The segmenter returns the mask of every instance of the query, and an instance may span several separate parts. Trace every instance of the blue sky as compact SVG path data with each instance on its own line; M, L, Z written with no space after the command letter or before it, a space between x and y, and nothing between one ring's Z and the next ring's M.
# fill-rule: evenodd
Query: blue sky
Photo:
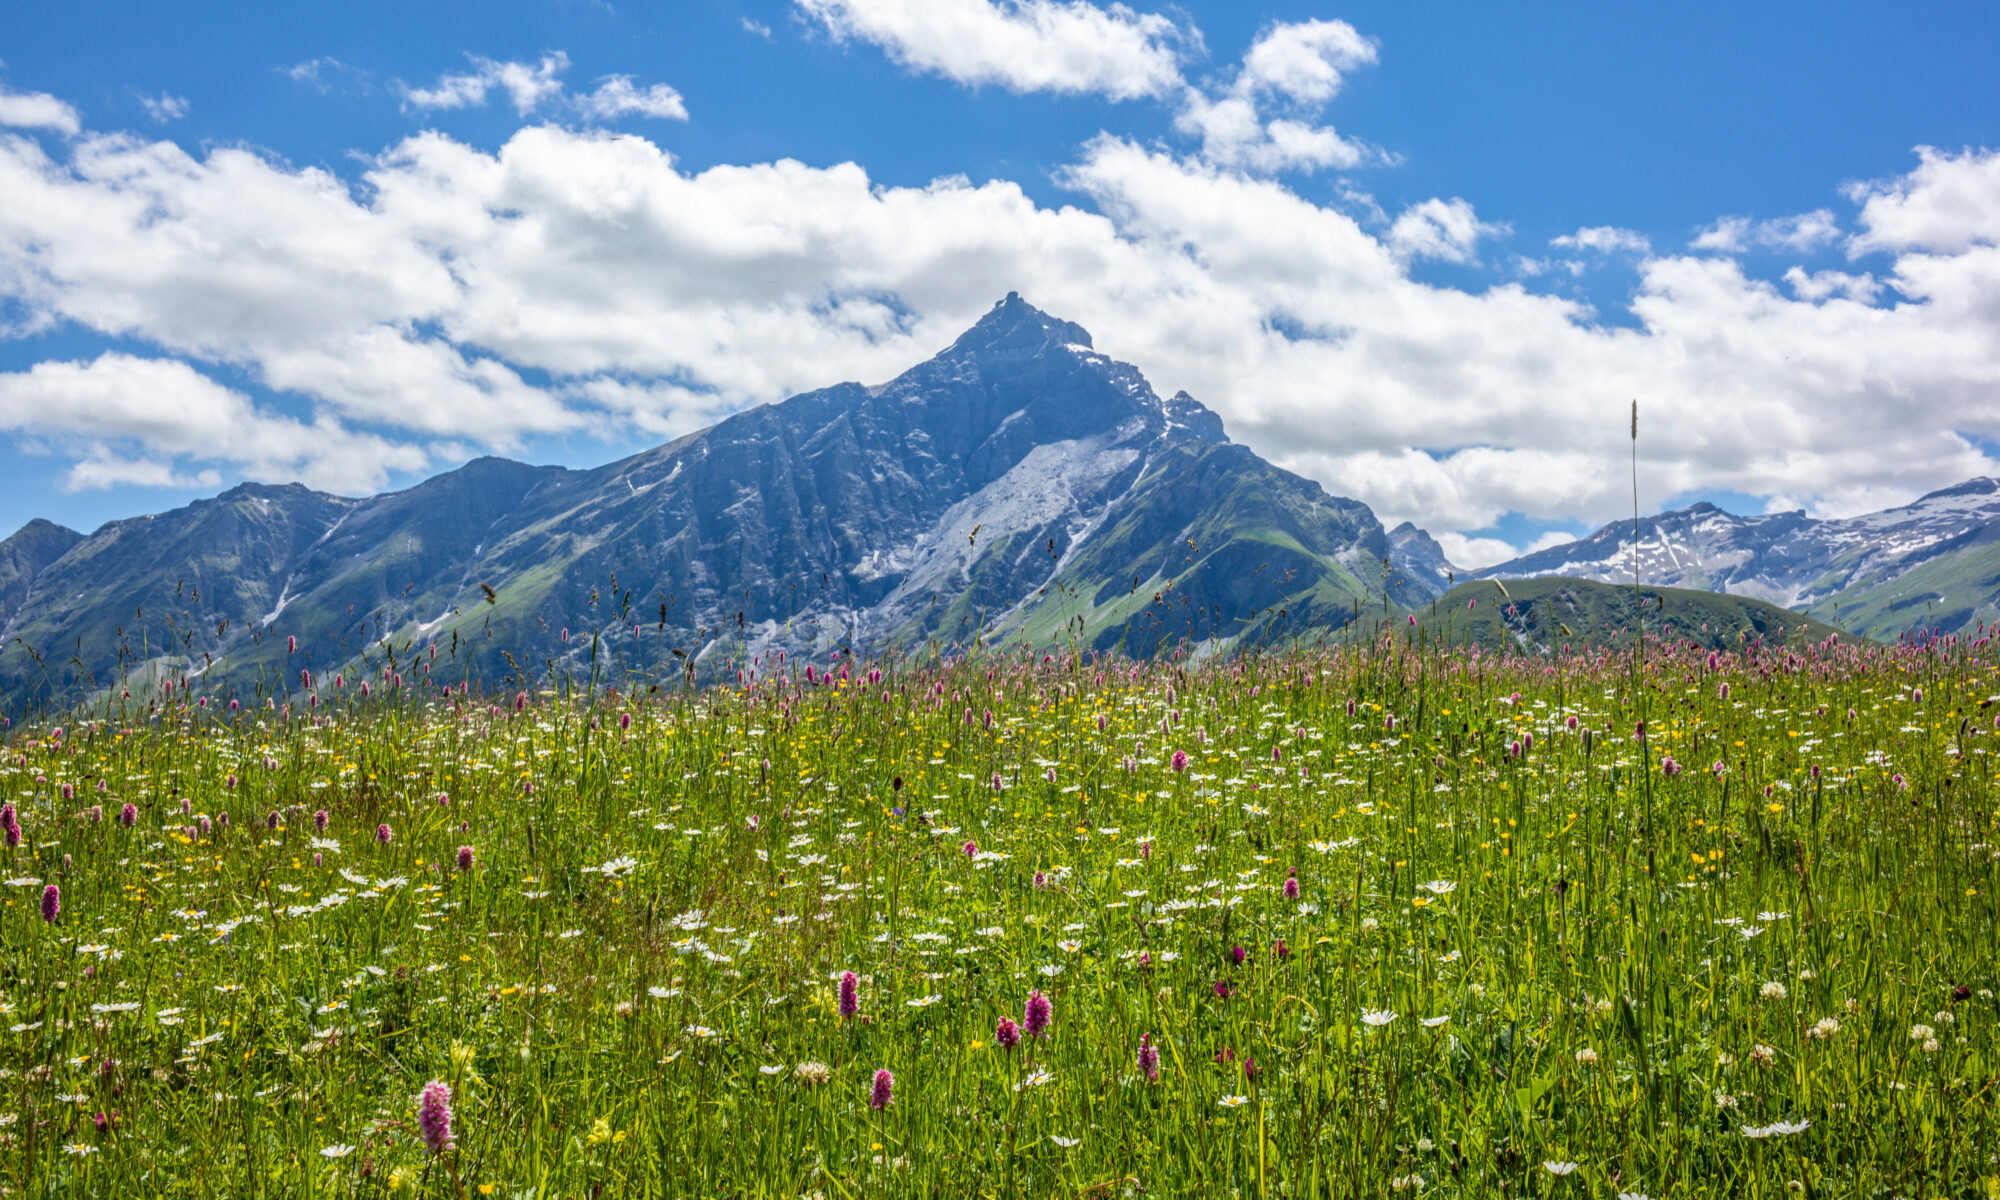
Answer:
M2000 419L1990 255L1999 232L2000 11L1987 4L1552 5L1092 4L1073 0L691 0L658 7L552 0L548 3L169 8L87 2L20 10L0 33L0 137L33 198L0 211L0 527L43 515L78 527L175 505L245 478L296 478L344 492L402 485L483 452L589 466L749 405L850 376L874 381L929 354L1007 289L1088 326L1102 348L1216 407L1236 438L1395 519L1417 519L1473 560L1592 526L1617 511L1625 403L1643 391L1645 499L1862 512L1987 469ZM1250 132L1205 135L1198 119L1235 99ZM443 213L477 213L478 236L430 226ZM606 260L635 270L593 299Z

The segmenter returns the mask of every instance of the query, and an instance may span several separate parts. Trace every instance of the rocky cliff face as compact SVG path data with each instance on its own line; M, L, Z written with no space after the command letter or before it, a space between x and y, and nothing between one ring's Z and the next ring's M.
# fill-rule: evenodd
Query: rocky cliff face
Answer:
M0 544L0 638L11 635L14 619L23 609L38 580L47 569L83 539L84 535L42 519L35 519Z
M1418 580L1434 594L1441 595L1454 585L1456 576L1467 574L1449 562L1441 545L1427 532L1406 521L1388 534L1391 561L1414 579Z
M253 695L294 690L299 669L362 663L417 679L521 683L596 663L614 675L746 662L767 651L872 650L974 640L1054 639L1147 652L1169 643L1321 636L1372 602L1419 603L1443 589L1432 568L1396 551L1372 513L1227 442L1219 418L1184 393L1162 400L1134 368L1095 352L1089 334L1010 295L941 354L881 386L844 383L739 414L708 429L597 470L575 471L484 459L401 492L361 500L252 484L166 514L115 523L72 543L31 525L0 554L0 613L22 640L0 651L0 689L11 703L69 700L177 671L199 672L203 689Z

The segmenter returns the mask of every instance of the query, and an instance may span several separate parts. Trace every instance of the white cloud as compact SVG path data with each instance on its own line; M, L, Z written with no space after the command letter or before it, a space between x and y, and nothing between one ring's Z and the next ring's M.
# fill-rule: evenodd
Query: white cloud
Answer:
M1375 43L1341 20L1272 23L1261 31L1227 83L1190 82L1180 64L1201 49L1200 32L1157 14L1142 14L1122 4L1097 5L1084 0L794 0L801 12L838 38L874 43L908 69L937 74L969 86L997 84L1018 92L1097 93L1119 101L1151 96L1174 107L1174 129L1200 141L1202 158L1216 166L1265 174L1351 168L1390 157L1311 119L1336 95L1347 73L1378 58Z
M1387 237L1389 245L1406 258L1433 258L1462 263L1472 259L1480 238L1505 233L1507 226L1479 221L1471 203L1459 198L1446 201L1433 198L1408 207L1392 224Z
M1184 48L1199 45L1198 34L1161 15L1140 13L1120 3L1103 9L1085 0L795 0L804 15L819 22L834 38L875 44L901 65L973 86L993 84L1018 92L1097 93L1116 100L1169 96L1181 82L1179 60Z
M759 37L769 40L773 36L771 28L765 24L745 16L740 18L741 27L747 32Z
M586 423L548 392L526 384L512 368L487 357L469 357L458 348L436 339L420 339L391 326L377 324L339 338L318 339L296 347L274 347L261 358L261 380L273 388L319 398L348 419L424 434L470 437L485 444L508 447L525 434L569 432Z
M211 468L188 473L178 472L171 463L147 459L128 459L119 457L100 446L93 446L88 456L76 463L65 473L63 490L71 492L133 486L187 490L212 490L221 486L223 477L220 471Z
M1336 20L1312 20L1296 23L1277 23L1264 30L1244 57L1236 89L1245 93L1271 93L1300 104L1323 105L1334 97L1343 82L1344 72L1377 62L1377 46L1347 22Z
M1704 489L1783 497L1834 514L2000 469L1978 440L2000 438L2000 256L1985 215L2000 208L2000 176L1984 152L1926 157L1908 177L1870 185L1850 226L1859 240L1906 246L1868 276L1756 280L1734 259L1674 253L1639 263L1631 327L1601 325L1578 303L1506 282L1471 291L1412 279L1413 254L1473 255L1493 228L1461 200L1416 204L1385 231L1273 178L1101 135L1058 178L1080 203L1043 206L1009 180L883 186L855 164L751 163L687 172L652 140L534 125L492 151L426 132L367 162L354 182L228 147L200 152L127 135L86 135L57 147L0 137L0 296L31 325L73 324L278 387L307 415L293 418L251 406L249 426L275 445L196 450L221 436L202 408L162 409L178 428L110 436L30 424L54 399L20 400L9 420L105 478L166 466L174 474L405 469L460 447L501 448L542 432L671 435L745 406L847 378L877 382L937 351L1009 289L1092 330L1102 350L1138 365L1164 393L1184 387L1222 414L1232 435L1281 464L1437 534L1476 537L1509 511L1547 522L1601 522L1629 509L1625 404L1641 399L1641 503ZM1871 304L1872 286L1895 289L1895 305ZM341 437L375 440L340 453Z
M1560 531L1547 531L1533 539L1526 545L1518 547L1500 538L1469 536L1457 533L1444 533L1437 536L1446 558L1454 566L1466 571L1475 571L1525 555L1574 541L1574 535Z
M1721 218L1698 232L1698 236L1690 243L1692 249L1717 251L1724 253L1736 253L1742 251L1748 243L1752 223L1748 217L1732 216Z
M1550 245L1559 248L1607 253L1628 252L1643 255L1651 251L1650 240L1643 234L1633 230L1609 226L1581 227L1574 234L1564 235L1551 239Z
M561 76L571 65L565 52L553 51L534 64L496 61L472 55L473 72L443 74L431 88L403 88L405 106L421 110L444 110L484 106L490 92L502 91L523 118L537 111L567 111L589 121L610 121L627 115L686 121L689 114L680 92L664 83L640 87L627 75L606 75L592 93L568 94Z
M323 95L338 90L364 94L370 90L370 74L330 56L319 56L283 69L284 73L294 82L314 89Z
M1850 253L1920 251L1955 254L2000 240L2000 154L1967 152L1956 156L1925 145L1917 149L1920 164L1913 172L1895 179L1853 184L1844 190L1849 199L1862 206L1860 222L1864 230L1850 242Z
M45 128L73 136L81 130L80 117L71 105L47 93L17 91L0 83L0 125L21 128Z
M164 93L157 96L141 96L139 101L150 119L161 124L184 118L190 110L190 104L186 98Z
M1252 98L1233 94L1213 99L1193 87L1187 89L1174 124L1179 131L1200 137L1202 158L1217 165L1265 174L1325 168L1350 169L1370 160L1371 152L1365 145L1341 137L1334 129L1287 118L1263 121Z
M243 395L220 385L181 362L106 352L91 362L43 361L24 372L0 373L0 427L16 434L54 441L81 456L65 476L70 490L130 485L211 489L222 479L217 462L239 474L273 480L303 479L323 488L363 491L383 486L390 470L420 470L429 460L419 449L352 432L329 420L303 422L262 411ZM189 473L177 468L179 461L197 464Z
M1809 302L1817 302L1833 296L1840 296L1866 303L1872 303L1884 286L1870 274L1853 274L1830 270L1811 273L1796 265L1787 270L1783 277L1800 299Z
M407 106L422 110L467 108L485 105L489 91L504 91L519 115L526 116L564 91L560 76L570 66L566 53L554 50L534 65L511 61L498 61L470 55L474 71L445 74L430 88L403 88L403 98Z
M1201 138L1201 156L1213 165L1265 174L1324 169L1349 169L1369 163L1391 161L1388 156L1310 119L1335 96L1347 72L1376 60L1375 44L1343 21L1316 20L1268 25L1245 53L1233 80L1223 88L1184 86L1174 124L1181 133Z
M1743 216L1726 216L1700 231L1690 244L1693 249L1732 254L1740 253L1754 246L1786 250L1798 253L1810 253L1839 240L1841 232L1830 210L1822 208L1806 213L1758 222Z
M664 84L655 84L642 88L635 86L629 76L615 75L604 78L594 92L576 97L575 108L586 118L603 121L629 115L685 121L689 115L682 96L673 88Z

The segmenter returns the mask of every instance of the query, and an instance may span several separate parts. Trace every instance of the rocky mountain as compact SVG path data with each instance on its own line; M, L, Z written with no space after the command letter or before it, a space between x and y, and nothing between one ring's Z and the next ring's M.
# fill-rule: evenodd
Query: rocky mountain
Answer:
M1961 630L2000 616L2000 481L1980 478L1926 495L1906 506L1846 519L1811 519L1803 511L1740 517L1704 503L1642 519L1637 526L1637 571L1643 584L1724 592L1765 600L1869 637L1892 637L1915 628ZM1634 568L1632 521L1609 523L1591 536L1475 572L1477 578L1563 576L1629 584Z
M1441 594L1454 586L1456 577L1465 573L1449 562L1441 545L1429 534L1406 520L1388 534L1391 561L1409 575L1421 581L1433 594Z
M0 545L0 638L12 635L13 616L21 611L42 572L82 540L85 535L39 518L31 521Z
M1095 352L1089 334L1010 295L942 353L883 385L845 383L764 406L619 462L583 472L484 458L400 492L354 500L291 486L244 485L168 513L111 523L85 538L39 522L0 544L0 699L11 712L190 674L211 695L297 694L302 670L518 686L596 665L607 679L744 665L771 651L826 652L1033 639L1147 652L1186 641L1212 647L1265 639L1322 636L1371 605L1420 603L1442 589L1426 559L1399 553L1366 505L1337 497L1229 442L1217 416L1183 393L1162 400L1134 368Z

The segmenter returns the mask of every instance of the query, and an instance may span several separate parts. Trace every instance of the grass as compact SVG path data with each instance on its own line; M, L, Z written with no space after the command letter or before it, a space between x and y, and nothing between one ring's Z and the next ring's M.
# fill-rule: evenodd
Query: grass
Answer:
M1720 656L1685 644L1559 659L1488 653L1388 627L1374 641L1205 664L984 651L947 662L750 663L731 686L590 688L475 699L346 678L310 707L234 711L195 692L10 732L0 788L19 812L0 917L0 1185L12 1196L1650 1196L1995 1196L1996 1076L1995 655L1984 645L1742 644ZM450 1086L454 1147L431 1153L417 1119L417 1094L434 1079ZM1009 1051L995 1037L1038 990L1053 1002L1053 1025ZM893 1073L892 1102L870 1106L876 1071ZM1139 1068L1141 1037L1159 1048L1157 1081ZM852 971L859 1011L841 1013L840 975Z

